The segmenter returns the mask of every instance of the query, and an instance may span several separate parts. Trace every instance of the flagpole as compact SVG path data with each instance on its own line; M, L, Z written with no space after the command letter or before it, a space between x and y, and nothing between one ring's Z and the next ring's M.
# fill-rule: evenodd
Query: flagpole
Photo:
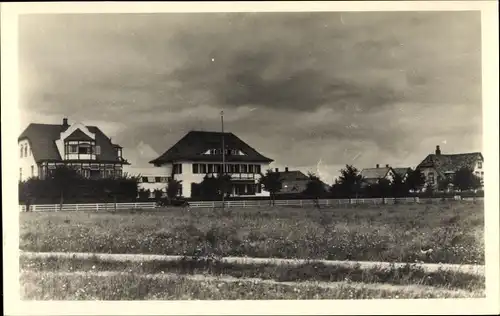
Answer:
M222 208L224 209L225 189L226 189L225 186L226 185L224 175L225 177L225 152L224 133L224 123L223 116L224 114L222 110L221 112L221 120L222 140L222 175L221 179L222 195Z

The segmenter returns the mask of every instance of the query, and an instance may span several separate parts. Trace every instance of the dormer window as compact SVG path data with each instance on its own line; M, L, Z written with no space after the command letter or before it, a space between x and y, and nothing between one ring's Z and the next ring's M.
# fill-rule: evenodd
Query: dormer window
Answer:
M478 167L477 165L478 169L482 169L482 163L480 160L478 163Z

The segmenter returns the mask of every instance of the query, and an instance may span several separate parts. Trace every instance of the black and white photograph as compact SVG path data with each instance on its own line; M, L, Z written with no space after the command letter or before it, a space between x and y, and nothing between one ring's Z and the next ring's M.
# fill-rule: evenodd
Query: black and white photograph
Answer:
M498 278L498 272L486 273L487 268L498 268L498 253L485 250L498 248L498 239L486 241L488 233L498 237L498 225L486 226L498 219L498 205L486 200L498 201L498 174L498 127L487 135L493 139L485 143L488 119L498 120L486 108L499 106L484 94L493 78L486 78L484 10L477 8L432 10L414 3L412 9L386 10L333 9L329 10L291 10L240 9L195 11L142 10L126 12L79 12L77 6L71 11L17 14L14 85L15 105L2 101L2 143L10 139L12 159L2 180L15 204L3 209L16 219L16 290L21 302L79 301L309 301L411 301L422 307L428 298L452 302L456 299L484 299L483 308L499 308L486 289L498 291L498 279L489 288L486 276ZM6 107L17 110L7 135L3 112ZM2 71L2 92L7 78Z

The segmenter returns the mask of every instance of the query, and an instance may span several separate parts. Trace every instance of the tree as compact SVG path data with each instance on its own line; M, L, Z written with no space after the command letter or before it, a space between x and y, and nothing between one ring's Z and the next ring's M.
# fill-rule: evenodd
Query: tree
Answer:
M377 196L384 198L388 197L390 195L391 191L391 181L385 178L380 178L375 185L375 188Z
M270 204L275 205L275 199L276 193L280 192L282 188L282 180L279 173L278 172L274 172L270 169L268 170L267 170L265 175L261 175L260 179L259 180L259 184L263 186L266 191L270 192Z
M439 179L438 184L438 190L446 192L449 189L450 185L453 185L451 178L445 177L441 179Z
M418 169L414 169L416 170L410 170L407 177L406 182L407 188L412 191L415 192L421 190L425 185L425 177L422 172Z
M183 181L172 179L174 178L170 178L169 182L168 180L166 191L167 197L169 200L169 202L173 199L179 195L181 187L181 182Z
M341 191L342 195L350 198L354 195L357 198L361 190L361 186L364 180L362 176L359 173L358 169L351 165L346 165L346 168L340 170L341 175L336 183L335 188Z
M395 197L403 197L407 195L408 193L408 187L404 177L397 173L394 173L394 175L390 185L391 187L392 195Z
M425 195L429 197L432 197L434 194L434 185L430 183L427 183L425 186Z
M155 200L157 201L161 200L161 199L163 195L163 190L159 189L155 189L153 192Z
M463 191L480 188L481 186L481 182L480 178L474 175L472 169L470 169L466 167L460 169L456 172L454 176L453 181L454 186Z
M50 174L50 179L58 192L60 197L60 204L59 209L61 212L64 201L65 195L69 193L74 187L81 178L77 171L73 169L66 166L57 166Z
M313 173L308 173L308 180L304 194L313 198L315 202L316 207L320 208L319 203L319 198L325 194L326 192L324 184L320 179L320 178Z
M150 193L150 191L151 190L142 188L138 191L140 201L141 200L145 200L149 199Z

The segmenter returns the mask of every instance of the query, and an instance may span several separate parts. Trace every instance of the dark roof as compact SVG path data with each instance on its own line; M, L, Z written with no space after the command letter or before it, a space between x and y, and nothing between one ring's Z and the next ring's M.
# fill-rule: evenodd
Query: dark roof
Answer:
M385 178L391 168L384 167L382 168L367 168L362 170L361 173L360 173L363 178L368 179L378 179Z
M283 181L308 181L309 179L310 178L300 171L296 170L294 171L290 171L278 172L278 173Z
M92 141L93 139L79 129L77 129L64 140L81 141Z
M203 155L207 150L221 148L222 140L223 135L226 149L238 149L246 154L242 156L232 155L226 155L224 159L228 162L272 162L273 160L264 156L248 145L235 135L231 133L212 132L200 131L190 131L181 139L169 149L160 156L149 162L155 165L172 162L185 160L198 161L210 161L219 162L223 159L221 154L209 155Z
M31 123L19 137L18 140L27 139L30 144L34 158L37 163L43 161L61 161L61 158L55 142L60 138L60 133L69 127L61 125ZM100 146L101 154L97 156L97 161L114 162L124 162L119 159L115 150L110 140L98 127L92 126L87 126L89 131L95 134L96 145Z
M483 160L483 155L479 152L472 153L452 154L442 154L438 155L434 154L429 154L416 168L435 168L437 172L443 174L449 172L455 172L464 167L472 169L478 160Z
M393 172L399 175L399 176L403 177L409 172L410 168L408 167L404 168L405 167L401 168L392 168Z

